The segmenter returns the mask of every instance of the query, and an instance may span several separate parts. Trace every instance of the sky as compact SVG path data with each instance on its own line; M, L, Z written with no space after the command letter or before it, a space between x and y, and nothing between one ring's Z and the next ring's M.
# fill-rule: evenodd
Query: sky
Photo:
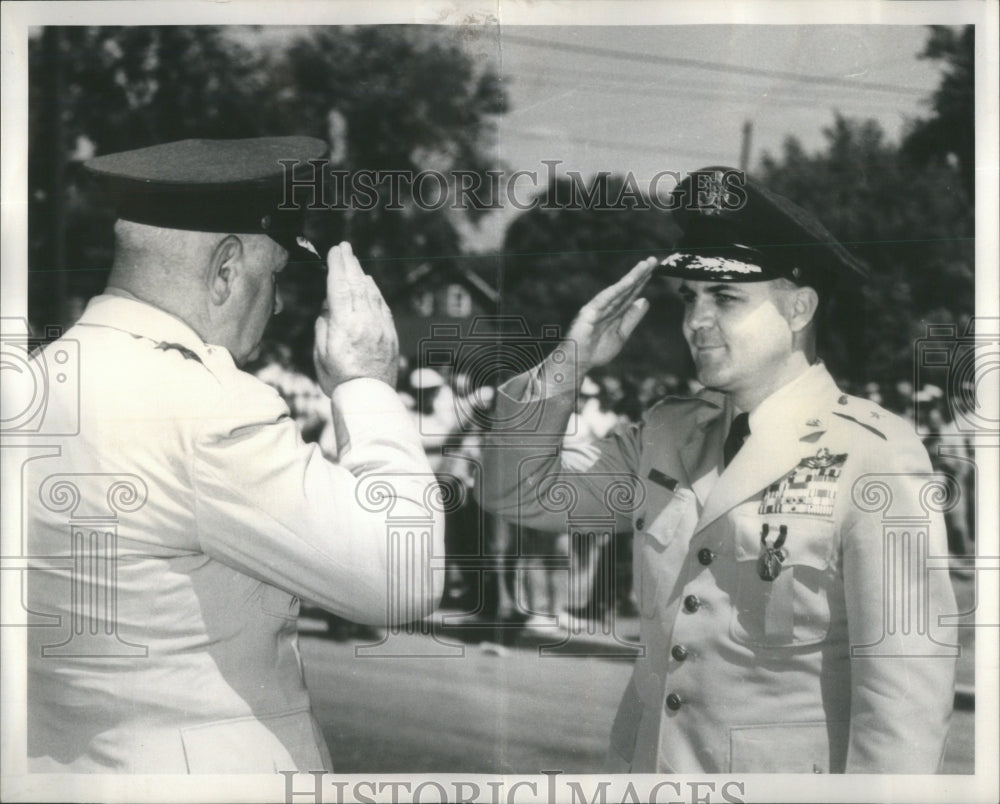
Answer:
M907 121L930 113L928 102L941 77L940 63L919 57L930 33L925 25L848 24L798 25L711 24L659 25L486 25L455 26L455 39L483 65L490 64L505 81L509 99L509 111L496 120L495 155L509 170L536 171L539 190L548 182L547 160L559 160L558 172L579 171L585 179L603 172L633 175L642 188L660 171L687 172L710 164L740 166L745 126L749 124L748 168L752 173L764 153L779 155L786 137L796 137L808 153L824 147L823 129L831 125L836 111L849 117L877 120L890 140L899 141ZM509 205L471 230L458 220L467 248L479 252L498 250L506 227L520 210ZM265 41L278 45L302 28L273 27L232 32L247 44ZM517 197L523 202L531 197L532 179L519 179ZM658 187L664 199L674 183L665 177Z
M508 80L512 108L500 122L500 148L503 159L516 167L537 164L543 158L560 158L583 173L630 170L646 177L666 168L685 170L714 162L734 165L739 159L743 122L752 122L752 168L762 150L777 152L786 136L795 135L810 150L822 144L822 128L831 122L835 108L846 115L877 119L893 139L898 137L904 120L928 112L923 103L940 80L940 66L919 56L929 33L924 26L752 26L700 25L640 27L507 27L488 45L499 72Z
M641 185L662 170L685 172L710 164L739 165L745 123L751 124L748 167L752 172L765 152L778 156L787 137L795 136L809 153L824 147L823 129L833 122L835 110L851 118L877 119L890 140L898 141L908 120L929 114L927 101L940 80L940 64L919 57L929 32L925 26L850 25L794 26L760 25L697 25L689 26L505 26L464 39L472 53L493 63L507 84L511 108L497 122L496 152L510 169L538 170L541 184L547 169L542 160L561 160L560 171L576 170L589 177L601 171L622 174L631 171ZM472 248L494 248L514 210L506 209L469 236Z

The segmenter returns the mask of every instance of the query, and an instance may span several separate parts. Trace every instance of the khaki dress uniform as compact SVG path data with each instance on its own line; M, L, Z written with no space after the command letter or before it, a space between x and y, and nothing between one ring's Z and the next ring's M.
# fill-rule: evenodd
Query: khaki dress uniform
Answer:
M311 708L298 646L296 623L301 597L353 621L384 625L419 618L432 610L442 591L423 559L392 547L395 539L407 537L429 556L443 553L443 521L433 501L437 488L415 426L393 388L377 379L357 378L336 386L331 401L343 440L336 464L325 459L317 445L304 445L278 392L238 368L226 347L207 343L184 321L118 288L91 300L78 324L44 350L34 365L47 368L43 449L23 466L24 533L32 565L27 579L28 641L28 764L31 772L220 773L333 769L329 753ZM304 209L285 202L286 165L306 166L326 153L326 143L306 136L228 140L186 140L97 157L84 165L108 191L122 220L164 229L269 236L308 270L322 271L318 251L305 240ZM390 520L398 517L408 523L403 535Z
M547 476L571 483L577 496L574 517L606 516L609 478L631 477L635 586L640 607L643 656L638 659L613 724L611 746L619 768L638 772L888 772L933 773L940 764L952 709L955 660L954 597L947 572L926 570L927 557L948 555L942 513L928 502L928 489L942 489L911 426L870 402L842 394L820 362L765 400L750 414L750 436L728 466L722 467L723 444L733 415L724 395L711 391L659 403L636 426L620 430L595 445L554 449L560 431L571 413L574 387L541 386L531 374L512 379L498 394L498 419L539 422L534 435L495 436L487 469L500 479L484 502L490 508L531 527L566 527L565 517L544 501ZM885 527L884 511L910 522L899 539Z
M415 426L393 389L378 380L358 379L336 387L333 398L351 438L337 465L324 459L317 446L303 444L278 392L237 368L226 350L206 344L178 318L133 299L104 294L92 300L77 325L46 351L50 366L68 342L79 345L79 397L51 390L47 425L56 432L80 432L51 440L58 452L27 463L25 472L26 530L31 554L43 558L28 577L28 610L43 621L29 629L28 752L31 772L219 773L333 769L324 739L312 714L299 654L296 623L300 596L355 621L386 625L390 593L413 597L406 609L430 611L441 586L398 583L389 564L386 512L357 503L367 474L394 477L395 512L436 528L436 550L443 549L441 514L427 511L423 496L433 481ZM117 517L113 528L106 523L109 510Z

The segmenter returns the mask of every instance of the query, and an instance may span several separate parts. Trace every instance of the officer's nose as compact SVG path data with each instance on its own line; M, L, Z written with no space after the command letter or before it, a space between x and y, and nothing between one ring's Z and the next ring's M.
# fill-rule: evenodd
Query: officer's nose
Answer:
M711 306L704 300L696 299L690 303L686 312L685 321L687 328L693 331L704 329L711 327L713 323L713 317Z

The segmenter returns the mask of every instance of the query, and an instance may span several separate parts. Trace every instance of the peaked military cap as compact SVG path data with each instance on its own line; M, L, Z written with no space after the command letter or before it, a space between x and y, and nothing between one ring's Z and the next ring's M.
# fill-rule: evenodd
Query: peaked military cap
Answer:
M306 137L267 137L228 140L188 139L93 158L84 165L104 187L113 200L119 218L164 228L233 234L265 234L287 249L292 260L314 260L318 257L301 245L305 218L304 198L285 198L286 172L297 178L313 176L313 168L307 161L324 157L328 147L322 140Z
M829 290L846 277L867 278L869 270L843 246L812 214L780 195L747 178L744 172L728 167L707 167L689 174L675 189L673 195L673 216L682 232L673 252L660 263L663 275L703 281L750 282L787 278L800 285L809 285L821 290Z

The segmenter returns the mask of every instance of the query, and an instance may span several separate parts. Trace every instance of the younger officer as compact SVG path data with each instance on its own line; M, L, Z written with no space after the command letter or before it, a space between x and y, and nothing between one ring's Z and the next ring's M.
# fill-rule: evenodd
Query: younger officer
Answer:
M683 329L704 392L669 399L651 409L641 424L615 432L592 448L557 447L560 433L572 411L577 379L613 359L648 308L640 292L659 262L648 258L583 308L568 334L578 360L574 372L566 369L571 348L558 349L534 371L509 381L498 396L499 421L532 421L534 432L498 436L486 452L495 483L483 487L486 506L527 526L566 528L566 512L553 501L570 499L553 481L573 484L573 518L607 517L613 482L631 478L636 585L645 655L638 660L612 729L612 752L619 765L635 772L887 772L929 773L939 769L953 701L954 631L940 620L956 611L947 573L926 571L925 558L948 553L927 455L910 426L872 403L842 394L815 352L817 310L839 275L860 282L865 271L810 214L728 168L710 168L688 177L676 190L683 237L658 270L672 278L685 305ZM904 533L886 526L884 517L909 518Z
M429 613L442 591L422 565L390 547L387 516L402 516L427 555L443 555L443 522L426 501L434 497L434 480L413 421L394 391L398 356L395 330L386 304L345 243L328 252L327 307L317 321L314 355L319 382L331 402L339 462L326 461L316 445L304 445L279 394L238 367L257 352L265 324L281 308L277 277L290 257L315 260L300 245L302 211L283 209L283 166L323 156L324 142L295 137L223 141L189 140L96 158L87 165L118 202L115 257L106 293L91 300L79 323L42 353L50 378L46 424L55 450L26 464L27 532L32 556L44 556L28 579L28 610L41 621L29 630L28 753L32 772L219 773L333 769L321 731L312 714L296 640L299 595L352 620L379 625ZM78 345L78 377L65 358Z

